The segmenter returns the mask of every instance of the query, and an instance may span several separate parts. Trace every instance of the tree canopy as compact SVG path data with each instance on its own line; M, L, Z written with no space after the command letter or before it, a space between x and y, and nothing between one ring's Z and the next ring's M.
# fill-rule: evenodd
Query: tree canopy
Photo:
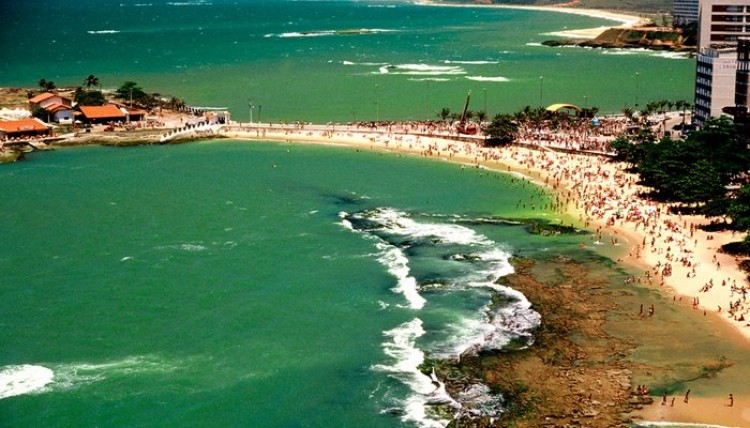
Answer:
M504 114L498 114L493 119L490 124L485 127L484 132L489 138L486 140L485 145L492 147L511 144L515 140L518 135L519 130L519 126L515 119L512 115Z
M143 104L147 102L149 97L137 83L132 81L125 81L116 91L115 96L121 99L138 103Z
M644 130L634 136L621 136L611 143L611 148L616 150L616 160L631 163L633 172L639 173L642 184L652 189L648 196L657 200L698 207L701 212L710 216L729 215L734 226L744 228L745 221L750 227L750 188L746 190L746 199L734 198L730 190L742 184L750 163L750 151L742 140L738 127L726 117L708 119L702 128L683 140L674 140L668 137L657 141L650 131ZM748 219L743 219L742 215L749 215Z
M74 93L74 100L78 105L91 106L100 106L106 104L106 99L104 95L101 91L93 91L89 90L85 91L80 87L77 87Z

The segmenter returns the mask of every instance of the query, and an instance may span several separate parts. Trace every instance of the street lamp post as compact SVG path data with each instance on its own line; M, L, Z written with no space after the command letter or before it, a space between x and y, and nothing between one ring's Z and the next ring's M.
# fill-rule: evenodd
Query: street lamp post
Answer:
M636 109L639 105L639 101L640 83L640 73L636 71L635 75L636 81L636 89L634 102L635 102Z
M375 97L376 117L376 122L379 122L379 85L377 84L375 84Z
M587 107L587 97L585 94L584 96L584 143L587 139L588 134L587 132L589 124L588 121L588 112L589 114Z
M253 110L255 106L254 105L253 101L250 99L248 101L248 105L250 117L250 124L254 123L253 122Z
M543 76L540 76L540 84L539 103L539 108L542 108L543 94Z

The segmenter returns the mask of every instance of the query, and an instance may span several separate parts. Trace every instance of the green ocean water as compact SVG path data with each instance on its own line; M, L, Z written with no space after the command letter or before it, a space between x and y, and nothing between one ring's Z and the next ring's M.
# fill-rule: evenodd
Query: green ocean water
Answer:
M92 147L40 153L21 163L3 166L1 223L0 342L0 420L4 426L443 426L424 412L424 380L413 373L422 356L454 356L462 350L524 334L525 326L488 324L489 280L510 271L507 258L575 248L576 237L538 237L517 224L485 220L491 216L528 216L515 206L519 201L544 199L532 187L506 176L428 160L334 148L223 141L185 145L119 149ZM388 209L401 227L385 222L371 233L348 226L341 213L364 213ZM427 302L419 308L406 291L396 290L413 280L424 287L417 293ZM508 295L509 318L520 316L512 323L524 323L524 309L512 308L517 296Z
M598 108L603 112L619 112L622 108L661 99L692 100L695 60L663 52L542 47L540 42L556 38L547 33L613 24L605 20L552 12L419 6L406 1L165 0L114 0L63 2L54 0L28 2L3 2L0 6L4 24L0 29L4 47L0 70L0 86L35 87L40 78L54 81L58 86L79 86L90 73L98 77L103 89L114 89L127 80L137 81L146 91L185 98L189 105L229 107L236 120L248 121L252 101L256 121L304 120L317 122L388 119L433 119L443 106L459 112L469 90L472 94L471 110L487 110L490 114L519 111L522 107L563 102Z
M294 427L298 426L417 427L445 426L445 421L429 412L429 403L450 400L415 368L426 357L452 357L467 349L493 349L514 338L525 338L537 320L521 295L492 285L495 278L510 272L509 257L576 253L580 236L533 236L520 224L495 218L556 218L542 207L549 198L538 189L511 177L429 160L336 148L223 141L176 146L121 149L91 147L32 154L26 162L1 167L0 233L0 426L233 426ZM63 85L80 85L86 75L96 74L106 90L133 79L149 91L184 97L191 105L228 106L237 120L248 120L250 98L256 120L331 121L434 118L434 110L447 106L459 110L468 91L472 91L472 108L511 112L528 104L568 101L612 111L654 98L690 99L693 60L646 52L545 48L538 45L550 31L603 25L607 21L554 13L419 6L399 1L233 1L223 0L48 1L0 3L4 52L0 67L0 86L34 86L41 77ZM498 311L487 307L494 292L508 303Z

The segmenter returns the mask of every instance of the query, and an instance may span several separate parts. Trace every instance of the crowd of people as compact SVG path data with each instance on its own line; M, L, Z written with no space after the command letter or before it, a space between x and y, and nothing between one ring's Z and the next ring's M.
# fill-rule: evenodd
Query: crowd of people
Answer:
M739 327L750 326L745 321L750 315L750 306L746 300L748 286L734 259L719 252L720 246L733 238L722 233L722 239L714 240L716 234L703 231L699 226L708 222L704 217L672 214L668 205L645 200L639 196L647 189L639 185L637 177L625 171L624 166L610 161L608 143L621 133L627 131L628 124L619 118L601 119L593 133L590 127L543 129L521 128L519 145L497 148L482 146L483 136L457 138L454 125L447 122L430 121L410 122L367 122L319 125L299 123L232 127L232 133L257 138L341 143L417 153L423 156L451 159L476 166L514 170L523 173L540 184L551 187L558 195L550 207L562 212L574 212L582 226L595 229L591 238L593 243L601 244L606 233L612 245L621 245L625 239L629 247L628 255L632 261L645 263L650 266L643 276L634 279L639 282L671 286L678 295L691 297L705 313L716 312ZM750 338L750 329L740 328L742 332Z

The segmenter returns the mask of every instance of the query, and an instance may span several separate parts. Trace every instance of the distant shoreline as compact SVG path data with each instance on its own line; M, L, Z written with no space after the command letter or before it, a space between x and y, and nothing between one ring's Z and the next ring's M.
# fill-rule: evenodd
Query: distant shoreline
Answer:
M550 33L548 34L563 37L576 38L583 39L592 39L606 30L612 28L626 28L639 26L649 22L637 14L618 13L595 9L553 6L525 6L521 5L481 4L472 4L444 3L437 0L416 0L415 4L426 6L445 7L464 7L506 9L527 10L542 12L550 12L563 13L604 19L619 22L619 25L603 26L594 28L567 30Z

